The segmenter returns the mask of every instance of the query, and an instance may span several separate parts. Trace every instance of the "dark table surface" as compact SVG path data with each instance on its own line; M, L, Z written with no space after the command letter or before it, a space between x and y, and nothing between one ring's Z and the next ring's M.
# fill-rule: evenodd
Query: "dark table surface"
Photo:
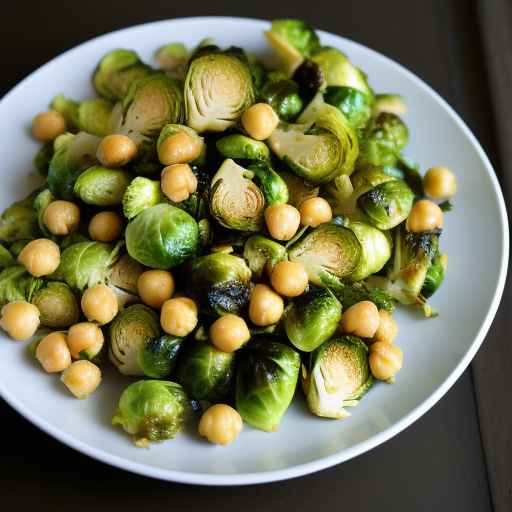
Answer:
M305 510L322 506L326 509L415 511L456 510L485 512L494 510L511 510L507 469L493 436L486 436L487 423L480 425L472 372L469 368L442 400L429 412L404 432L369 453L323 472L290 481L250 487L228 488L193 487L148 479L94 461L60 444L35 428L0 400L0 414L4 437L0 467L0 491L2 510L26 510L55 511L70 507L75 510L148 511L172 508L176 510ZM494 143L495 126L490 99L479 21L480 11L470 1L458 0L316 1L276 2L204 1L184 2L125 0L121 2L90 1L82 3L48 0L44 2L18 2L2 6L2 28L0 32L3 65L0 77L0 95L6 92L27 74L58 54L92 37L121 27L160 19L197 15L227 15L263 18L302 17L319 28L348 37L378 50L406 66L434 87L462 116L479 139L495 165L499 167L499 152ZM474 364L479 383L484 383L477 391L480 402L493 398L492 379L486 379L486 372L493 363L493 349L506 322L502 312ZM510 420L505 412L501 420L501 428L510 430ZM487 406L483 420L489 421L490 414ZM482 431L486 440L485 453L482 444Z

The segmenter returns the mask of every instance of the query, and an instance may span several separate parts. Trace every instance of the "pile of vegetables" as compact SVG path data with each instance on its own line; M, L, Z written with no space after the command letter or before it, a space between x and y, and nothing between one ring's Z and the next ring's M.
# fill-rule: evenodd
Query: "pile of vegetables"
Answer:
M191 51L175 42L156 51L157 69L146 64L132 50L116 49L103 56L91 78L98 97L80 102L58 95L33 121L33 136L43 143L34 163L45 182L27 197L10 205L0 217L0 285L1 327L16 340L33 339L29 349L47 373L60 373L62 381L77 398L88 397L101 383L101 365L112 364L124 375L137 378L123 392L112 422L131 434L139 446L171 438L201 413L198 432L214 443L227 444L236 438L244 422L263 431L276 431L299 386L313 415L343 419L377 380L391 383L402 366L403 354L394 341L399 329L391 313L397 303L421 308L428 317L436 314L427 302L443 281L448 257L439 250L444 214L457 187L454 175L445 167L432 167L422 178L418 166L403 154L409 131L400 116L406 107L399 95L375 94L363 73L339 49L322 46L316 33L301 20L276 20L266 34L279 62L273 67L265 66L256 56L238 47L221 49L208 39Z

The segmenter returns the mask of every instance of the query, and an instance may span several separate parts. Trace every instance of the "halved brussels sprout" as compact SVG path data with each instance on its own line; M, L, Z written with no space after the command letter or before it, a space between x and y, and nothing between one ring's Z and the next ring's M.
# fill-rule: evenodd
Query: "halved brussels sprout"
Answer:
M157 314L150 307L140 304L134 304L119 312L110 325L109 330L110 341L109 350L109 356L110 360L118 369L122 374L129 375L145 375L139 360L139 354L146 343L150 340L159 336L161 332L159 320Z
M129 220L135 217L142 211L165 201L165 198L161 191L160 181L137 176L128 186L126 189L122 199L123 213Z
M181 124L167 124L162 129L158 137L156 147L159 153L161 147L168 138L181 132L189 136L201 149L201 153L195 160L190 163L192 165L201 165L204 161L206 157L206 146L203 137L200 137L193 129Z
M93 165L96 159L96 153L100 138L80 131L77 135L66 134L61 136L56 139L54 145L55 151L49 166L47 183L50 190L56 197L69 200L73 200L73 187L76 180L81 173Z
M137 282L139 277L143 272L144 268L142 265L127 254L123 254L113 267L108 278L108 284L133 294L138 294Z
M19 240L28 240L37 238L40 234L37 211L33 208L34 194L31 194L24 199L15 202L4 210L0 218L0 240L6 242L15 242Z
M359 132L365 128L372 115L372 106L371 97L367 94L351 87L341 86L328 86L324 95L325 102L338 108L345 116L352 127Z
M140 346L138 354L138 364L143 374L149 377L158 379L169 376L174 370L179 353L183 344L184 339L177 337L164 334L163 335L148 339Z
M93 166L84 171L77 179L73 188L74 194L87 204L102 206L111 206L121 204L123 197L131 179L131 175L126 171L119 169L111 169L100 166Z
M263 87L261 93L261 99L270 105L282 121L291 121L300 113L303 108L303 101L299 93L299 87L295 81L287 79L273 81L269 80Z
M49 282L46 286L38 291L32 298L32 302L38 309L40 313L40 321L42 325L54 328L66 328L78 322L80 316L80 312L76 297L72 291L65 283L55 282Z
M186 70L190 54L186 47L181 43L170 43L159 48L155 54L155 60L159 66L173 78L180 80L184 80L186 75Z
M111 123L111 116L114 105L109 101L101 98L83 101L79 104L77 113L78 117L77 121L79 130L101 137L103 137L111 133L112 128Z
M320 190L318 186L290 172L281 170L280 169L279 174L286 184L288 189L289 197L288 203L297 208L306 200L318 196Z
M247 168L254 173L255 178L264 196L266 205L268 206L274 204L284 204L288 203L289 197L288 188L286 183L277 172L273 170L271 166L266 162L255 162Z
M375 100L373 108L374 116L376 116L382 112L386 112L397 115L402 115L407 111L407 107L401 95L395 94L377 94Z
M310 282L319 286L327 286L331 280L337 280L348 277L358 268L363 252L361 245L356 235L348 228L332 224L323 224L309 232L304 238L293 244L289 251L289 260L302 263L306 270Z
M346 411L344 407L355 406L373 383L368 361L368 349L365 343L359 338L355 336L344 336L326 342L311 354L308 367L303 366L303 386L310 411L318 416L338 419L347 417L351 414Z
M260 279L268 264L270 271L279 262L287 259L287 253L286 248L275 241L260 235L253 235L245 242L243 255L255 279Z
M434 257L426 275L421 291L421 296L428 300L437 290L444 280L448 262L448 256L445 254L441 254L438 252Z
M34 158L33 163L38 173L45 177L48 173L49 164L53 156L53 142L48 142L43 144L37 152Z
M3 269L0 273L0 306L16 300L24 300L30 302L37 291L44 286L44 282L42 278L37 278L28 273L24 267L19 265L14 265Z
M142 380L129 385L122 393L117 411L112 420L114 426L120 426L128 433L134 436L135 443L141 446L146 446L149 441L155 442L174 438L183 428L193 412L191 403L180 385L170 381L154 380Z
M330 105L324 105L320 110L313 125L282 125L273 132L268 141L273 152L281 159L298 175L314 183L326 183L341 174L351 174L358 154L358 144L356 134L342 113L336 108Z
M240 166L230 159L226 159L212 179L210 193L210 209L213 216L224 226L231 229L242 231L259 231L263 225L263 214L265 206L265 199L261 190L251 179L254 174Z
M122 99L126 94L131 83L137 79L147 76L152 73L151 68L143 63L134 51L122 49L117 49L108 53L102 58L93 74L92 81L94 88L99 95L114 101Z
M268 160L270 157L270 151L264 142L255 140L242 134L233 134L220 138L216 143L217 150L226 158L235 159L260 160Z
M50 276L53 280L64 281L74 290L82 291L86 288L105 281L110 272L113 265L118 258L119 246L114 247L110 244L92 241L86 241L73 244L65 249L61 254L60 264L56 271Z
M235 367L235 354L221 351L210 344L203 341L192 340L180 361L178 366L176 379L184 388L191 398L198 400L203 400L211 402L216 402L224 400L231 393Z
M241 257L219 252L196 258L191 264L189 284L189 291L200 303L202 307L206 312L220 315L228 313L239 314L248 304L250 293L249 285L251 278L251 271Z
M243 420L252 426L268 432L272 432L277 430L284 414L292 401L299 375L300 363L300 355L290 347L280 342L278 338L271 335L257 335L237 354L236 403L236 408Z
M342 305L344 310L361 301L370 301L374 303L380 311L382 309L390 312L394 311L395 304L391 295L379 288L371 286L366 281L360 281L358 282L348 284L342 283L333 290Z
M285 311L283 322L286 333L291 343L298 349L305 352L311 352L332 336L338 327L342 312L342 307L340 303L330 290L313 289L293 300L292 304Z
M233 125L247 108L254 102L254 92L251 74L247 65L234 55L217 51L208 50L193 58L190 62L185 82L184 90L187 125L201 133L208 131L221 132Z
M12 266L16 264L16 262L13 256L9 250L2 245L0 243L0 270L2 270L7 267Z
M199 239L197 222L186 212L169 204L158 204L142 211L128 225L125 232L127 250L130 256L144 265L152 268L169 269L182 263L195 252L198 246Z
M50 108L60 113L64 118L66 122L66 127L68 131L74 131L78 129L79 122L78 118L79 118L78 114L79 102L73 100L68 98L64 94L59 94L53 98L50 104Z

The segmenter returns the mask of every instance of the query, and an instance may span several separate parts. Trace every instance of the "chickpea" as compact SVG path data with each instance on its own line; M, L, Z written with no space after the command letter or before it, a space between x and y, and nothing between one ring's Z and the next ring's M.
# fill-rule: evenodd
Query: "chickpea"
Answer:
M386 381L393 382L396 374L402 368L403 360L403 354L401 349L397 346L393 344L382 342L376 342L371 345L370 348L369 362L372 375L377 379Z
M210 340L219 350L230 353L236 351L250 339L250 332L244 319L234 314L226 314L217 319L210 327Z
M109 323L116 315L118 311L118 303L117 298L113 290L104 284L98 284L87 289L82 296L81 303L81 307L84 314L89 321L95 321L102 325Z
M176 336L183 337L188 335L196 327L198 319L198 309L195 303L192 299L184 297L172 298L164 302L161 309L160 320L161 326L166 333Z
M61 236L66 235L77 230L80 220L80 210L78 206L72 202L61 200L57 200L51 202L45 210L43 216L43 222L52 234Z
M179 132L166 138L158 149L158 156L161 163L166 166L191 162L199 157L203 148L203 144L201 139L193 137L184 132Z
M61 377L61 380L64 384L75 397L79 399L83 399L87 397L97 389L101 381L101 370L92 362L85 360L80 360L72 363L63 373Z
M161 177L161 187L164 194L174 202L180 202L188 199L190 195L196 191L197 187L197 179L191 168L188 164L176 164L164 168Z
M321 224L328 222L332 219L332 211L331 207L327 201L320 197L313 197L306 200L300 205L299 212L300 210L301 224L304 226L308 226L315 227Z
M70 327L67 336L67 341L70 352L73 359L81 359L84 355L88 358L92 358L99 354L104 344L104 337L101 329L96 324L89 322L80 322Z
M456 177L450 169L440 166L429 168L425 175L424 180L424 190L427 195L435 199L446 200L455 195L457 187Z
M88 232L91 239L102 242L112 242L120 237L123 225L123 221L121 217L118 213L110 211L103 211L94 215L90 221L88 228Z
M98 146L96 155L101 164L107 167L122 167L136 157L137 153L137 145L130 137L120 134L112 134L104 137L100 142Z
M40 323L40 314L37 307L23 300L18 300L9 303L4 306L1 311L2 316L0 320L0 327L6 331L13 339L22 341L31 338L35 333Z
M53 273L58 267L60 263L60 250L58 245L51 240L43 238L31 241L23 248L18 257L18 261L23 265L30 274L39 277Z
M426 199L422 199L415 203L406 221L406 227L409 232L419 233L420 232L431 231L435 229L442 229L444 224L443 213L438 205Z
M64 117L59 112L53 111L38 113L34 118L32 124L32 135L38 140L42 142L50 142L60 135L66 132L66 123Z
M217 444L226 445L234 441L243 428L243 423L241 417L237 411L231 407L225 404L216 404L207 409L203 414L199 422L198 431L200 435L207 438L210 443Z
M285 261L281 261L274 266L271 276L271 283L273 288L281 295L288 297L295 297L301 295L305 290L308 284L308 275L302 264L298 262Z
M279 123L279 118L270 105L263 103L257 103L248 108L243 114L241 119L243 127L250 137L257 140L265 140L271 135Z
M41 340L36 349L36 357L46 372L51 373L61 372L70 366L71 362L71 355L67 344L65 332L52 332Z
M144 303L154 308L159 309L162 307L163 303L172 297L175 288L173 276L170 272L162 270L148 270L140 275L137 282L138 293Z
M276 204L266 207L264 214L267 227L270 233L273 238L281 241L290 240L295 235L300 224L300 213L294 206L287 204Z
M268 286L264 284L257 284L251 294L249 309L249 315L251 322L258 326L266 326L274 324L278 322L282 315L284 310L284 302L282 298Z
M379 315L380 319L379 326L373 338L374 342L378 342L393 343L398 333L398 326L396 322L392 316L387 310L379 310Z
M380 323L380 318L378 310L374 303L370 301L361 301L348 308L343 314L341 320L341 328L343 332L355 335L364 338L371 338L375 335Z

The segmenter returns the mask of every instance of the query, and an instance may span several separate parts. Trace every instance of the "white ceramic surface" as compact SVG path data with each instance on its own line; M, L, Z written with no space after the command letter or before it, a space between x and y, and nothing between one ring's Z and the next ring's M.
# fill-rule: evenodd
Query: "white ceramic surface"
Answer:
M442 397L467 366L482 342L497 309L504 285L508 255L508 231L504 201L491 165L475 138L453 110L431 89L411 73L382 55L335 35L320 32L323 44L340 48L369 75L371 84L377 91L401 93L410 109L405 118L412 134L407 152L421 163L423 169L435 164L444 164L455 170L459 184L454 211L447 216L442 246L449 254L450 262L446 281L431 303L442 312L437 319L427 320L413 312L401 310L396 315L401 330L397 342L404 349L405 363L395 385L376 384L347 420L338 421L316 418L308 413L300 397L296 398L277 433L269 434L246 427L237 442L228 447L216 447L202 441L192 432L146 450L135 448L121 431L111 427L110 420L121 390L129 381L107 370L103 385L91 398L80 402L69 395L57 377L44 374L26 355L26 344L12 341L0 335L0 393L7 402L38 427L70 446L97 459L131 471L162 479L199 484L228 485L265 482L303 475L341 462L373 448L401 431L422 415ZM88 78L103 53L117 47L133 48L146 60L151 61L153 52L159 45L173 41L183 41L190 47L206 36L212 36L222 45L239 45L259 53L268 51L262 34L267 22L246 19L205 17L163 21L126 29L99 37L65 53L31 74L0 101L0 151L2 155L0 201L2 208L29 190L33 182L29 176L33 156L37 148L28 131L33 114L44 109L58 91L80 100L93 94Z

